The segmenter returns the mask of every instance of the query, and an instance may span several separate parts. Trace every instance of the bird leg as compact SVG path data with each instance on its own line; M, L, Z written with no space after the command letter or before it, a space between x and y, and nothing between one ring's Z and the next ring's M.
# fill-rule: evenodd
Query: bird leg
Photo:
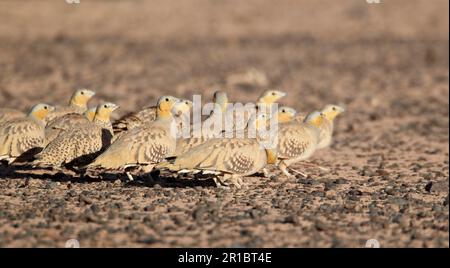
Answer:
M233 174L229 179L232 184L238 189L240 189L245 185L243 181L242 177L236 174Z
M331 171L329 169L324 167L308 161L304 161L299 163L302 165L303 165L317 168L323 171L327 172Z
M130 181L134 181L134 179L131 173L129 172L127 172L125 173L127 177Z
M228 190L231 189L227 186L229 185L227 184L218 177L214 177L213 179L215 183L217 188L219 188Z
M295 178L295 175L294 175L290 173L289 174L288 167L284 161L281 161L278 166L280 170L281 170L283 174L289 178Z
M307 178L308 176L308 175L304 173L299 171L292 168L288 168L295 173L299 174L304 177Z

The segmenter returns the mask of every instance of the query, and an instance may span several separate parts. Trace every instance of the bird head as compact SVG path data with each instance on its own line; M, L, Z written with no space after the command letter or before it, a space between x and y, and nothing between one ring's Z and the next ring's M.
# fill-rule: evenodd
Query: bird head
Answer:
M309 113L304 120L304 122L315 126L318 127L320 127L323 123L325 118L324 114L318 111L314 111L314 112Z
M337 116L345 111L345 110L346 109L341 106L331 104L327 104L321 111L324 115L329 121L333 121L335 118Z
M252 128L256 130L259 130L267 127L267 124L269 117L267 114L263 113L260 113L256 114L248 121L247 128Z
M225 112L228 102L228 98L226 92L220 91L215 91L213 95L213 102L219 106L222 112Z
M279 106L276 116L279 124L280 123L284 123L292 121L296 114L297 113L296 110L290 107L284 106L280 107Z
M160 119L170 118L172 115L172 109L177 102L179 102L179 99L175 97L171 96L163 96L159 98L157 104L157 117Z
M276 102L283 97L286 96L286 93L282 91L276 90L268 90L264 92L258 100L258 103L269 104L275 103Z
M94 119L97 120L104 122L109 122L111 113L118 108L120 107L114 103L106 102L97 106Z
M185 115L189 114L191 109L193 105L192 101L183 99L184 100L180 100L173 105L172 115L173 114L176 116L181 116L182 114L186 114Z
M74 92L70 100L70 105L73 106L84 108L87 108L87 103L95 94L95 92L87 89L79 89Z
M29 113L29 117L30 116L41 121L45 119L45 118L48 114L49 113L55 109L53 106L43 103L39 103L41 104L37 104L32 107Z

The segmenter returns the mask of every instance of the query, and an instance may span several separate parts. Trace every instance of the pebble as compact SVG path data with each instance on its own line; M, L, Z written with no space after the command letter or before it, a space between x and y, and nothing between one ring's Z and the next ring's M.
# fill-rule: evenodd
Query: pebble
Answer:
M321 231L323 231L327 229L328 228L327 224L322 221L318 220L316 220L314 224L316 230Z
M192 215L194 219L194 220L198 221L202 220L203 217L206 212L206 207L202 205L198 206L193 212Z
M159 242L159 241L155 236L147 235L147 236L139 240L138 239L138 243L149 244L147 245L153 244Z
M79 197L79 201L84 203L87 204L92 204L94 202L92 198L89 197L84 194L80 194Z

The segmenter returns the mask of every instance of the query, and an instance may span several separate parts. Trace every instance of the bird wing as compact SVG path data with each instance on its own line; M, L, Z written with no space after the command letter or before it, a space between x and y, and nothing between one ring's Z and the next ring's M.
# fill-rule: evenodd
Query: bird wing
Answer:
M33 148L37 147L41 147L44 139L43 127L36 122L31 119L27 118L22 118L20 119L12 120L5 124L0 127L0 155L9 155L15 157L19 156L23 153Z
M156 121L156 106L153 106L145 108L144 109L138 112L132 112L125 115L119 119L114 122L113 125L114 133L118 133L135 128L154 121L155 119Z
M310 149L309 148L317 143L318 136L318 132L314 132L311 128L302 123L291 123L287 124L284 124L280 126L278 137L278 156L281 158L292 158L300 156ZM317 134L312 134L312 132Z
M49 164L58 166L62 164L69 163L74 160L81 157L99 152L104 147L104 143L102 135L103 133L102 129L91 122L89 125L81 126L70 131L65 131L58 136L41 151L36 157L39 163Z

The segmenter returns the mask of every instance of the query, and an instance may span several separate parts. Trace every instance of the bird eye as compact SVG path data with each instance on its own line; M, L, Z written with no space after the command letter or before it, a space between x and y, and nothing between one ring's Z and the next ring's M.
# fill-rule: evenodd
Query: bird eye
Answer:
M282 109L282 112L285 113L287 111L284 109Z
M277 94L274 92L272 92L272 95L275 96Z
M107 105L105 103L104 108L107 108Z
M44 109L48 109L48 107L46 106L44 106Z
M331 108L334 110L336 110L336 107Z
M84 91L81 91L81 95L84 95Z
M166 98L165 101L168 102L169 100L169 98Z

